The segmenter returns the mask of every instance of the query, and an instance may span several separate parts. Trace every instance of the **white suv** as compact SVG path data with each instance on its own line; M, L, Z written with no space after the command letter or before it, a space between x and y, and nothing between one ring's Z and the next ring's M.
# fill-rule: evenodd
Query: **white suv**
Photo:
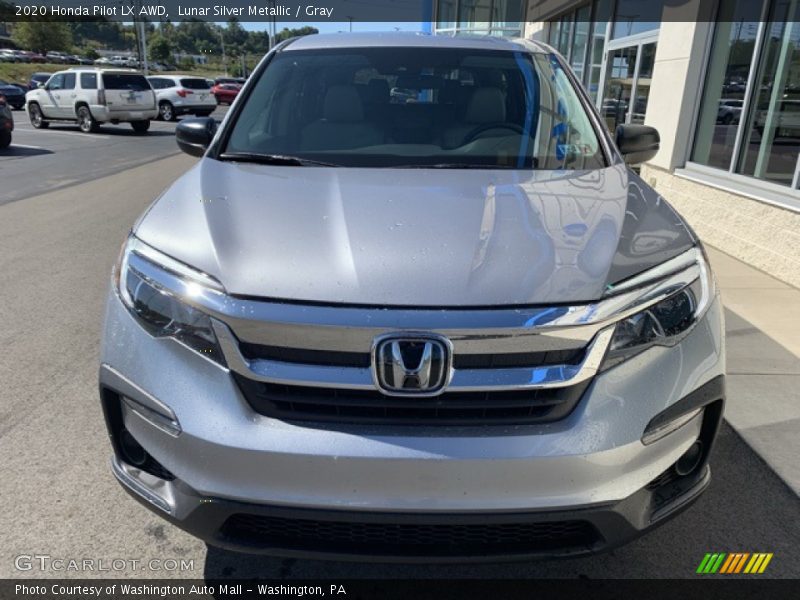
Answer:
M44 84L26 94L26 104L31 123L36 128L46 128L50 121L76 121L83 132L96 132L102 123L129 122L136 133L146 133L150 126L150 120L158 116L154 93L147 80L142 74L132 70L109 70L89 68L58 71Z
M208 116L217 108L216 98L212 95L210 83L204 78L181 75L160 75L147 78L156 94L159 116L166 121L176 120L178 116L185 114L192 114L198 116Z

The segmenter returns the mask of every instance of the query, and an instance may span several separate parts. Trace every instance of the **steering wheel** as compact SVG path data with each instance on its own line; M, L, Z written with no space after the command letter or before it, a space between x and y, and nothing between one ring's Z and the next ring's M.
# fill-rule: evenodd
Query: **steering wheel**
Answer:
M524 128L516 124L504 122L496 122L494 123L486 123L475 128L466 134L461 145L468 144L476 139L485 132L494 129L504 129L524 135L525 131Z

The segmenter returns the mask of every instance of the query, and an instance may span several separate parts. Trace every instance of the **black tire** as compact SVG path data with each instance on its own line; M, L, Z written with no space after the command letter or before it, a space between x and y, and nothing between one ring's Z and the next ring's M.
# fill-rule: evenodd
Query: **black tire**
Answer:
M159 105L159 115L162 120L167 121L173 121L177 120L177 116L175 112L174 108L170 102L166 101L162 101Z
M84 133L96 133L99 129L99 123L94 119L88 106L80 106L77 110L77 120L80 130Z
M0 150L7 148L10 144L12 139L12 135L10 131L0 130Z
M36 129L45 129L49 126L49 122L45 120L41 109L37 103L33 103L29 105L29 115L32 126Z
M150 120L145 120L143 121L133 121L130 123L135 133L139 134L143 134L147 133L150 127Z

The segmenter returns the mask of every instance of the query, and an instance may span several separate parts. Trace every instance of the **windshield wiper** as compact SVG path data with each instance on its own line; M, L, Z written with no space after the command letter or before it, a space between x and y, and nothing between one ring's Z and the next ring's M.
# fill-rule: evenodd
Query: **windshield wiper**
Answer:
M219 159L225 161L247 162L261 164L295 166L314 166L337 167L341 166L336 164L288 155L256 153L252 152L225 152L220 155Z

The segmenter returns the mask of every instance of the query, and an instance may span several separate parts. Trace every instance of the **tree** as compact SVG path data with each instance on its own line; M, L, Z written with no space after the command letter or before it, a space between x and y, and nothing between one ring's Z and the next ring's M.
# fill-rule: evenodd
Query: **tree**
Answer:
M66 23L60 22L28 21L16 23L12 37L15 43L22 48L45 54L48 51L65 51L70 49L72 45L72 37L70 28Z
M173 58L173 49L171 44L168 39L159 34L154 35L149 42L149 52L151 60L164 63L172 62Z

